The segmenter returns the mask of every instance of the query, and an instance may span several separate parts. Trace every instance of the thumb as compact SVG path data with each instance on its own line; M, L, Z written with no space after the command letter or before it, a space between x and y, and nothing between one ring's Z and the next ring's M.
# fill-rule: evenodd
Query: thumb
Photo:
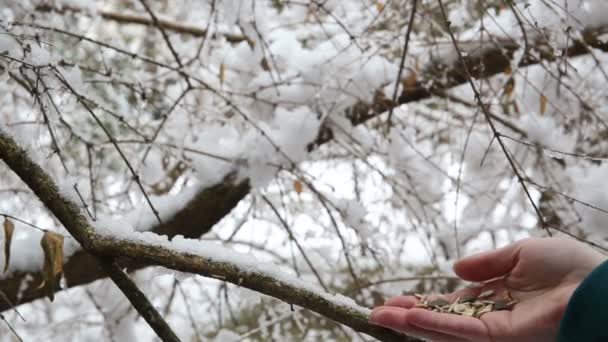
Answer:
M496 250L481 253L460 259L454 265L454 270L457 275L464 280L477 282L488 280L502 276L510 272L517 263L521 246L520 242L516 242Z

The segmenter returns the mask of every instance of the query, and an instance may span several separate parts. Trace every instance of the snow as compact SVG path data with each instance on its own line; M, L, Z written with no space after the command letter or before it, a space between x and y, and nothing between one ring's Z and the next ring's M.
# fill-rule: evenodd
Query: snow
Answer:
M259 131L253 131L243 139L243 152L247 153L248 167L239 171L242 176L249 178L251 188L260 188L266 186L278 171L280 166L288 167L303 160L307 153L307 145L317 137L320 124L315 114L306 107L299 107L292 110L277 108L273 122L269 126L264 125L260 127L263 134Z
M525 114L520 118L520 125L525 131L530 142L546 147L565 152L572 152L574 148L576 139L564 133L554 118L554 117L547 115L542 116L532 112L531 113Z
M235 266L245 275L249 273L260 273L268 276L282 283L311 292L337 305L349 308L365 315L369 314L371 310L359 306L351 299L338 294L333 295L325 292L317 285L300 280L290 271L276 264L261 261L251 254L238 253L221 245L211 242L185 238L179 235L169 241L166 236L160 236L151 232L144 232L126 231L120 227L107 226L103 228L98 227L96 231L100 234L111 238L124 239L145 245L162 247L178 253L193 254L218 263L227 263Z
M596 166L584 167L577 165L570 168L566 171L573 183L572 187L573 191L567 194L577 199L573 204L582 219L580 226L588 233L600 238L605 239L608 235L606 228L606 217L608 210L608 185L606 182L606 175L608 175L608 165L604 164Z
M0 29L0 53L6 53L10 56L16 57L21 56L22 50L18 42L9 34L5 30Z
M162 167L162 162L163 156L161 152L153 148L148 155L141 169L139 174L142 181L146 184L155 184L163 180L166 175ZM167 169L171 169L169 165Z
M83 80L82 72L78 66L74 67L59 67L61 74L65 79L69 86L74 89L77 94L81 95L86 94L88 88L87 87Z
M32 272L42 269L44 258L43 250L39 246L39 242L42 237L43 233L25 226L21 223L13 220L15 227L13 238L10 249L11 249L11 255L9 268L7 274L0 275L3 278L15 271L26 272ZM5 262L5 256L3 251L0 255L0 264L2 268L4 268ZM4 242L4 230L1 230L2 241Z
M121 217L110 216L106 215L99 215L95 221L90 222L94 227L101 228L109 226L118 227L127 231L132 230L143 231L150 230L158 224L158 220L151 210L149 206L142 197L140 204L133 210ZM171 218L175 213L181 209L203 189L199 186L191 186L183 189L177 194L173 195L155 196L149 196L150 201L159 214L161 220L165 221Z
M361 238L366 241L372 237L372 233L369 228L369 222L367 222L365 218L368 212L361 202L355 201L357 200L340 199L335 204L341 213L346 224L357 231Z
M48 50L43 45L35 44L30 44L30 53L26 59L26 61L31 63L34 65L47 65L52 62L51 56Z
M218 342L236 342L241 340L239 335L229 330L223 329L221 329L213 340L213 341Z

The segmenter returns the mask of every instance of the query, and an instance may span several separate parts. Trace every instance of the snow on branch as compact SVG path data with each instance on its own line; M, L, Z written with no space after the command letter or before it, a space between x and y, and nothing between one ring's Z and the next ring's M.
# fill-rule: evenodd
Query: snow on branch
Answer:
M339 295L330 295L317 286L298 279L274 264L259 262L252 255L239 253L219 245L209 242L177 237L170 241L164 237L148 232L121 232L117 234L110 230L104 230L94 238L94 252L106 255L131 259L150 265L155 265L221 280L271 296L291 304L300 306L383 341L412 341L416 340L368 323L369 309L358 306L352 299Z

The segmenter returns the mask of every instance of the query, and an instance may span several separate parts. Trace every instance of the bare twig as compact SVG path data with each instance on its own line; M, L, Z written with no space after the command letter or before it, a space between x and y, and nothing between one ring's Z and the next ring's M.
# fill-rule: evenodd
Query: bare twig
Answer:
M397 98L399 87L401 83L401 78L405 63L406 55L407 55L411 32L414 25L414 21L416 13L417 5L418 0L413 0L412 7L407 29L405 35L405 39L402 53L397 76L395 82L393 91L392 100L395 104L397 102ZM387 127L386 132L388 133L390 131L392 118L395 107L394 106L390 108L387 119Z

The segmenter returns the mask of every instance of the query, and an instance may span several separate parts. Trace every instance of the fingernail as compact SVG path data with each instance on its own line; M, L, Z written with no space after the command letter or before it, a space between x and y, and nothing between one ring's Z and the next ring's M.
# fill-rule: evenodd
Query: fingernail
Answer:
M369 319L370 323L377 323L378 321L379 316L383 310L382 306L377 308L373 309L370 315Z

